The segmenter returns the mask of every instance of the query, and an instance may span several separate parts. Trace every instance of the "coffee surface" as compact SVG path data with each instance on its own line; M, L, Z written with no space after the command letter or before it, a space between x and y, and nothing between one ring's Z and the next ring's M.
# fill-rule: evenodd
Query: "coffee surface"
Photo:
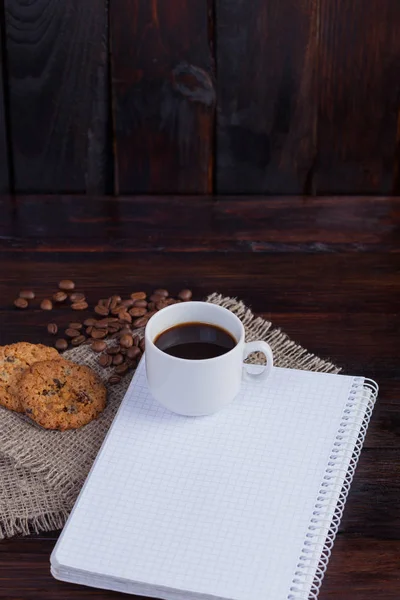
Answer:
M233 336L224 329L214 325L198 322L191 322L177 325L168 329L157 336L153 343L161 350L174 357L192 360L198 360L214 358L229 352L237 343Z

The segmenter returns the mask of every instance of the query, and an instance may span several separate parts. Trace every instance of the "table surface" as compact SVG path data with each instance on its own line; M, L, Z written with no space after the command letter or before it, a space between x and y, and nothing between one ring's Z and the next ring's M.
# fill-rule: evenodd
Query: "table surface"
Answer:
M399 247L400 199L367 197L265 198L137 197L133 198L43 197L1 197L0 247L1 259L0 280L1 344L22 341L51 343L45 327L49 320L65 324L65 312L56 310L49 314L36 308L19 312L12 304L20 288L33 288L42 299L50 293L61 278L72 278L92 302L115 292L123 295L141 289L150 290L162 286L175 293L184 286L192 288L197 299L215 291L240 298L311 351L342 366L345 373L365 375L379 381L380 392L320 595L321 600L399 599L400 589L400 482L399 471L400 445L399 293ZM49 573L49 556L57 537L57 532L0 542L0 599L70 600L122 598L120 594L66 584L54 580Z

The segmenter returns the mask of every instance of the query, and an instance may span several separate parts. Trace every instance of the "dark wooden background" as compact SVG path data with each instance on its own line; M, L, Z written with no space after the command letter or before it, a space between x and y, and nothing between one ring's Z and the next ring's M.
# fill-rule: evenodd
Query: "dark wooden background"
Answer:
M229 194L400 194L400 0L157 0L0 0L1 73L0 80L0 191L20 193Z

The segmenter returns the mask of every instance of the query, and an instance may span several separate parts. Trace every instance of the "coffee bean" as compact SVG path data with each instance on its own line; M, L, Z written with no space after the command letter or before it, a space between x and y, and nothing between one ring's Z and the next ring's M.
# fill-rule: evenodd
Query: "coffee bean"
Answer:
M91 345L92 350L96 352L103 352L106 348L107 346L105 341L101 340L95 340Z
M127 349L125 348L121 348L120 353L124 356L126 355L127 351Z
M143 316L133 321L133 327L136 328L140 328L145 326L149 320L147 316Z
M118 375L113 375L108 379L108 383L111 385L116 385L116 384L120 383L121 379L122 378Z
M76 302L71 304L71 308L74 310L84 310L88 308L88 303L85 301L79 301L81 302Z
M165 297L157 294L152 294L150 297L150 301L155 303L160 301L161 300Z
M110 334L118 332L120 330L120 326L117 322L116 324L111 324L108 329L108 330Z
M161 310L167 306L167 304L165 300L162 300L156 303L156 308L157 310Z
M120 337L120 345L124 348L130 348L133 344L133 340L132 335L126 334L125 334Z
M97 304L94 309L95 313L100 315L103 316L108 316L109 312L109 309L104 306Z
M62 351L67 349L68 348L68 344L67 340L63 339L57 339L55 343L55 346L57 349Z
M143 352L145 349L145 338L143 337L140 342L139 345L140 348Z
M114 369L115 374L122 375L126 373L129 369L129 368L128 364L124 363L119 365Z
M100 306L103 306L107 308L107 305L108 299L104 298L97 300L97 304Z
M147 304L148 304L146 300L137 300L134 302L134 306L140 308L147 308Z
M73 290L75 287L75 283L71 280L61 280L58 285L58 286L60 290L69 291Z
M93 326L90 326L86 328L86 334L91 335L91 334L93 330Z
M152 316L158 312L157 310L153 310L153 311L148 312L146 316L148 319L149 320Z
M101 366L105 368L111 366L112 362L112 357L106 354L102 354L99 358L99 360L98 361Z
M119 353L120 351L120 346L118 345L114 346L111 346L107 348L106 352L110 355L115 355Z
M68 295L63 291L59 291L55 293L54 292L52 299L53 297L53 301L59 303L63 302L67 299Z
M27 300L31 300L35 298L35 293L31 290L21 290L19 293L19 297Z
M70 323L69 323L68 327L73 329L80 330L81 330L83 326L82 323L78 322L72 322Z
M129 310L129 314L133 317L138 317L143 316L147 313L147 309L145 308L137 307L135 306Z
M75 338L79 336L81 332L72 328L67 328L65 331L65 335L70 338Z
M149 302L147 307L148 311L153 311L155 308L155 303L153 302Z
M125 310L125 307L117 305L115 307L111 307L110 309L110 313L113 315L117 316L121 310L122 311Z
M74 337L71 341L71 343L73 346L77 346L81 345L85 340L86 342L86 337L83 335L79 335L78 337Z
M84 323L85 326L94 326L97 321L97 320L93 318L89 318L85 320Z
M169 293L167 290L163 289L156 289L154 292L155 295L161 296L165 298L168 297Z
M124 359L123 355L120 353L119 353L114 356L113 357L113 365L119 365L123 363Z
M118 316L120 321L131 323L132 322L132 318L130 314L125 310L124 311L120 311Z
M40 308L43 310L52 310L53 306L53 305L50 299L45 299L41 301Z
M49 323L47 326L47 330L49 334L54 335L58 332L58 327L56 323Z
M166 306L168 306L172 305L176 303L176 300L173 298L168 298L164 300L166 301L165 302Z
M136 334L133 338L133 342L134 346L138 347L140 343L140 337L137 335Z
M135 359L141 355L141 352L139 348L135 346L133 346L127 350L127 357L132 360Z
M15 300L14 299L14 304L17 308L24 309L28 307L28 301L24 298L20 297Z
M109 324L109 321L106 317L105 319L101 319L97 321L94 325L95 328L98 329L105 329L107 328Z
M93 328L93 329L91 332L91 337L94 339L102 339L106 337L107 335L107 330Z
M116 307L121 301L122 299L121 297L117 295L114 295L111 297L110 306L111 309Z
M123 324L123 326L121 326L120 332L120 336L121 336L125 334L131 334L132 332L132 330L130 326L126 324Z
M83 293L75 292L71 294L70 294L69 298L70 298L71 303L82 302L80 301L85 301L85 296Z
M147 296L145 292L141 291L137 292L135 292L130 294L131 299L136 300L134 301L141 300L145 300Z
M184 289L180 291L178 295L178 298L184 301L188 301L191 300L192 296L192 291L189 289Z
M121 306L124 306L125 308L129 308L133 306L135 303L135 301L131 299L127 300L123 300L121 303Z

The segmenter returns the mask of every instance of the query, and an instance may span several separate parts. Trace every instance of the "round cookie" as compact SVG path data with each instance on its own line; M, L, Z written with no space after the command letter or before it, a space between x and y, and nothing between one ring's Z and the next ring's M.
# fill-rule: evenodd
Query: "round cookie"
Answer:
M17 412L22 412L22 408L15 390L15 386L24 372L32 365L36 362L40 361L60 358L57 350L40 344L33 344L25 342L20 342L9 345L0 347L0 405Z
M48 360L35 363L21 378L18 385L19 398L23 409L26 414L44 428L63 430L79 428L97 417L104 409L106 402L106 389L95 373L88 367L79 365L64 359L58 360Z

